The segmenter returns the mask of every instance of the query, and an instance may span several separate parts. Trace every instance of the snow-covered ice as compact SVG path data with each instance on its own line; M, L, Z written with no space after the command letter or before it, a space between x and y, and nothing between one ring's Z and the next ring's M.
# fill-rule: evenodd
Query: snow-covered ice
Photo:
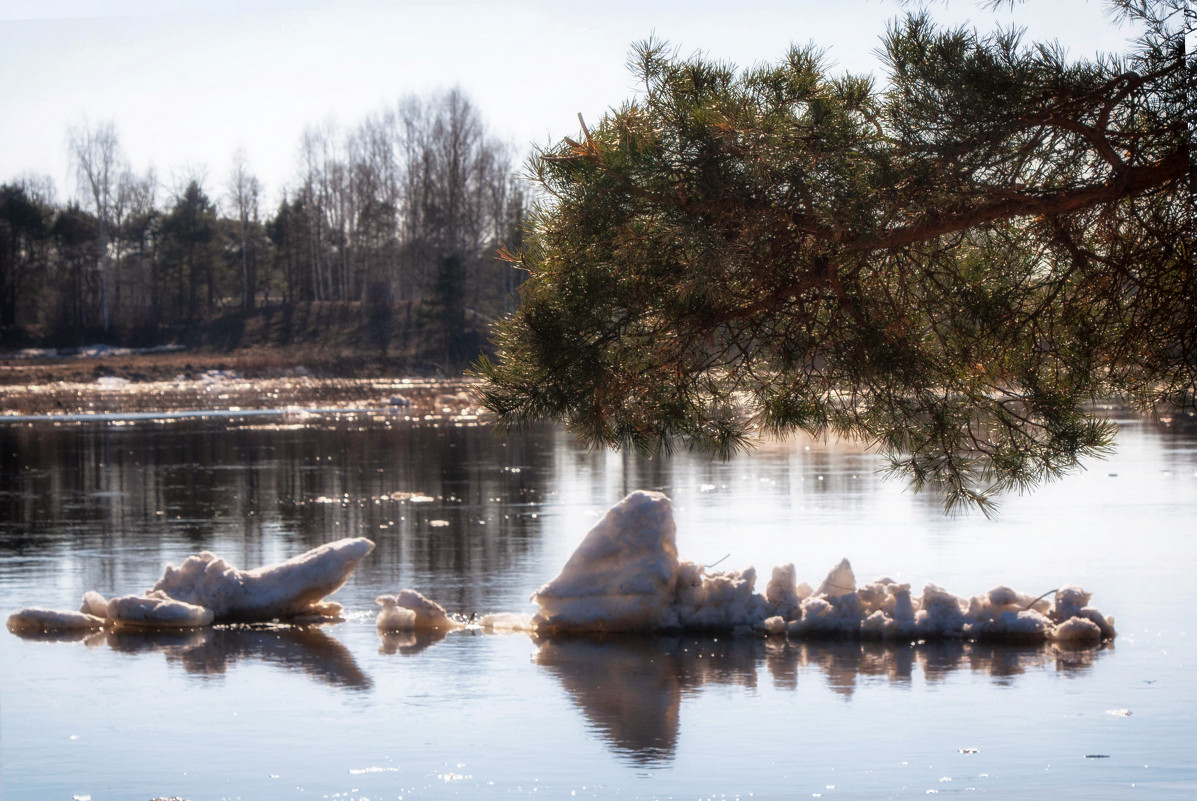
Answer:
M151 592L163 592L170 598L210 609L217 621L251 622L281 619L338 617L343 609L340 605L322 600L342 586L362 559L373 551L374 543L366 538L347 538L326 544L281 563L248 571L237 569L208 551L188 557L179 568L169 564Z
M556 631L628 631L660 628L667 620L668 608L678 583L679 572L672 507L668 498L660 493L640 491L632 493L610 509L586 536L565 565L558 576L535 592L532 598L540 606L534 622L538 628Z
M463 627L461 623L449 617L443 607L411 589L403 589L394 596L382 596L376 599L377 603L383 607L378 616L376 623L378 630L384 632L412 631L417 632L446 631Z
M105 618L81 612L55 610L38 607L29 607L10 615L7 620L7 628L16 633L82 631L104 628Z
M755 591L756 569L710 572L701 565L678 558L671 503L664 494L636 491L615 505L586 536L558 576L531 596L540 607L531 624L538 633L606 631L735 631L787 635L793 638L844 637L891 640L971 639L1022 642L1094 642L1115 637L1114 621L1089 605L1090 595L1074 585L1061 586L1051 601L1000 586L968 599L930 583L916 596L909 585L884 577L860 586L847 558L832 568L814 591L805 583L798 584L793 564L774 568L763 596Z
M1062 585L1050 600L1001 586L967 599L931 583L916 595L909 584L884 577L860 585L847 558L834 566L816 586L798 582L794 564L774 568L763 595L756 591L756 569L716 571L678 557L672 504L665 494L637 490L612 507L588 533L557 575L530 596L539 609L534 615L490 614L480 617L474 627L489 631L527 631L542 635L588 632L727 632L809 638L857 638L894 641L959 639L1007 642L1095 643L1115 637L1114 620L1090 605L1091 595L1075 585ZM355 538L332 542L276 565L241 571L208 551L190 557L180 566L167 565L162 578L143 595L106 599L97 592L86 593L79 613L30 608L12 615L7 623L14 632L55 632L106 627L181 628L224 622L328 620L340 616L341 605L323 600L343 585L358 563L375 548L369 539ZM414 589L376 599L382 607L376 622L380 635L443 634L466 625Z
M131 595L114 598L108 601L105 618L117 628L197 628L210 625L215 617L211 609L173 599L159 590L142 596Z
M143 595L128 595L107 599L94 590L84 594L79 613L28 607L8 617L8 626L13 632L54 631L107 627L168 629L202 627L217 622L260 622L279 620L301 623L339 618L342 605L324 600L343 585L361 560L373 550L374 542L364 538L346 538L316 548L279 564L248 570L237 569L208 551L188 557L181 566L167 565L161 578Z

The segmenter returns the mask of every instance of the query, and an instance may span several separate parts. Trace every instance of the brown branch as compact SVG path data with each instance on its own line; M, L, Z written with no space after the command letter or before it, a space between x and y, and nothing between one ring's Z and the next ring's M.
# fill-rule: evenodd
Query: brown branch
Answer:
M1104 184L1045 195L1027 194L1007 197L955 214L943 215L933 220L925 219L913 225L892 230L882 235L867 234L847 243L848 249L860 251L898 248L999 220L1030 216L1045 216L1067 214L1143 193L1182 179L1188 174L1189 161L1187 152L1182 149L1153 164L1128 169L1114 180Z

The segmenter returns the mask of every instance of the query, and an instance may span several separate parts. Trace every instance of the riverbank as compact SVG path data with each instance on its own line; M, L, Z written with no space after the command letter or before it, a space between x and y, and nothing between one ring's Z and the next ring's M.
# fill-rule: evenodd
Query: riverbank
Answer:
M0 347L0 392L6 387L59 382L84 383L107 377L141 381L170 381L181 375L192 379L213 370L237 373L245 378L268 379L300 374L321 378L373 379L400 376L450 378L457 376L485 349L491 321L468 310L451 336L431 310L401 302L383 312L361 303L314 302L268 305L247 312L233 311L195 324L162 325L152 340L139 342L156 347L116 347L140 341L115 331L111 337L81 332L73 347L52 347L54 339L35 330L9 340L6 349Z

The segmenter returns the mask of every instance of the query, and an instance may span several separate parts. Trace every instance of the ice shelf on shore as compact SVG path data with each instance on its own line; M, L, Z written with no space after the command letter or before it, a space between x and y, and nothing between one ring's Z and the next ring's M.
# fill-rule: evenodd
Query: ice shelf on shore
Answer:
M14 631L59 631L82 628L194 628L221 622L262 622L276 620L303 622L336 619L342 611L342 605L324 600L343 585L361 560L373 550L374 542L364 538L346 538L321 546L278 564L247 570L238 569L208 551L188 557L181 566L167 565L161 578L146 593L106 599L94 590L84 595L80 612L64 612L34 608L23 609L8 618L8 627Z
M847 559L835 566L815 590L797 582L793 564L773 569L764 596L755 591L756 570L710 572L701 565L677 558L676 533L670 500L664 494L638 491L621 500L593 527L559 574L531 596L540 608L531 625L539 633L629 631L739 631L803 637L855 637L896 640L960 638L977 640L1094 642L1115 637L1114 622L1089 605L1090 594L1070 584L1055 591L1053 602L1000 586L984 594L965 599L930 583L915 597L909 585L885 577L860 586Z

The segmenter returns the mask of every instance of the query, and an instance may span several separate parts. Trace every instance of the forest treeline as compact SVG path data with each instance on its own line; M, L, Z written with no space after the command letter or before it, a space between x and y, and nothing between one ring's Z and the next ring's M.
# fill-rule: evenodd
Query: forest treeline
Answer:
M322 301L355 307L380 329L439 339L424 349L437 353L440 367L457 368L471 360L487 337L490 321L514 307L520 274L497 255L501 247L518 248L528 199L516 175L513 147L488 135L477 109L459 89L427 97L410 96L344 130L330 122L304 131L299 144L298 174L275 208L263 208L262 186L241 151L222 181L193 176L165 194L154 172L135 173L124 158L114 124L83 125L68 132L68 148L77 179L77 197L58 204L50 179L29 176L0 185L0 345L68 346L98 341L143 346L162 344L205 322L233 312Z

